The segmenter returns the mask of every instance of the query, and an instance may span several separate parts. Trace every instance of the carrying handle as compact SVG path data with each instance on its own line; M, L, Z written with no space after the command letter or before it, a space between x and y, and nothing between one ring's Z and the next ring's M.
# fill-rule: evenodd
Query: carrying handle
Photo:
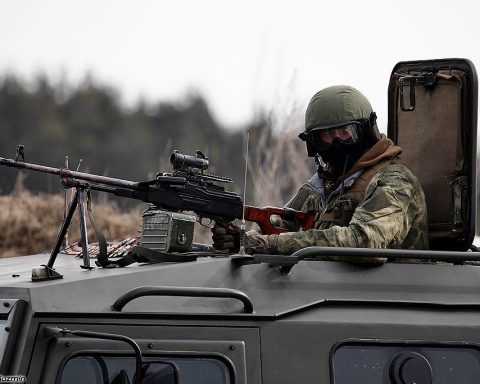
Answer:
M414 85L416 78L415 76L404 76L399 79L400 106L401 110L404 111L413 111L415 108L415 90ZM410 91L409 98L409 106L407 107L405 106L404 99L404 87L405 87L404 83L407 82L409 86Z
M413 75L403 76L399 78L399 83L400 105L401 110L405 112L412 111L415 109L416 102L415 99L415 84L423 84L427 88L432 89L435 87L436 75L432 72L424 72L418 75ZM404 87L408 85L409 87L409 106L405 106L404 97Z
M144 286L142 287L138 287L123 294L116 300L112 306L112 310L120 312L126 304L135 299L140 297L151 296L173 296L196 297L230 298L236 299L240 301L244 304L244 313L254 313L253 303L249 297L244 293L238 290L225 288L188 287L155 286Z

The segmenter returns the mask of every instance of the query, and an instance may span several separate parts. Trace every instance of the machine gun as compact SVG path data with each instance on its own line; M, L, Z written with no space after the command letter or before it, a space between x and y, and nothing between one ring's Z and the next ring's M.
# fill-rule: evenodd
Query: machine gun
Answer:
M209 167L209 159L198 150L195 156L182 154L175 150L170 157L173 173L158 173L153 180L137 182L75 171L64 168L56 168L24 162L24 146L18 145L16 159L0 158L0 165L58 175L65 188L75 188L75 193L67 211L49 260L38 280L57 278L62 277L52 269L77 206L79 206L81 242L82 246L83 262L82 268L91 269L89 256L86 223L86 207L90 200L90 190L96 190L153 204L144 213L142 229L142 237L146 246L154 250L186 252L191 248L193 237L193 228L196 218L179 212L192 211L201 219L207 218L221 225L243 217L248 221L256 222L264 234L280 233L288 230L272 226L270 215L278 215L288 220L297 220L303 229L313 228L315 215L282 208L269 207L259 208L245 205L237 193L225 190L219 183L231 183L232 179L204 173ZM100 253L96 265L103 266L107 265L106 246L105 238L97 228L92 216L89 216L99 240ZM159 249L150 245L164 243L164 248ZM155 238L153 242L149 242L150 238Z
M48 278L52 278L55 273L53 265L77 206L79 206L81 243L82 243L83 263L82 268L91 269L88 253L88 244L85 215L86 202L91 190L96 190L149 203L155 207L167 210L162 212L148 211L150 229L167 224L172 224L176 217L165 216L165 212L193 211L201 218L206 218L221 224L242 218L243 212L243 202L238 194L228 191L217 183L232 183L231 179L207 174L203 172L208 169L209 163L207 158L199 151L193 156L181 154L177 151L172 152L170 160L174 171L170 173L158 173L153 180L137 182L69 170L64 168L56 168L24 162L24 146L17 146L17 155L15 159L8 159L0 157L0 165L58 175L65 188L75 188L76 191L70 204L49 260L46 266ZM190 245L193 237L193 220L190 237L184 232L176 234L180 245Z

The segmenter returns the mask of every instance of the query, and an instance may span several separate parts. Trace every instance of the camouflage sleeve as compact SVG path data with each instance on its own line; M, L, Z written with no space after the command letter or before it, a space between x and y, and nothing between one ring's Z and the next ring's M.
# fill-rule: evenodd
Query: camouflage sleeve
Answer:
M277 254L290 254L300 249L311 246L351 247L374 248L399 248L408 232L414 215L409 208L414 202L418 193L410 176L410 172L403 172L401 168L394 166L388 166L372 179L365 193L365 199L357 208L349 225L345 227L335 226L322 230L316 229L300 232L289 232L278 235L277 242Z
M284 206L285 208L289 208L293 209L297 211L305 212L310 211L319 211L320 204L320 199L317 192L315 192L309 184L305 182L300 188L297 192ZM290 220L282 219L280 216L272 215L271 220L272 224L277 227L289 229L287 230L292 231L298 231L300 228L300 223L296 220Z

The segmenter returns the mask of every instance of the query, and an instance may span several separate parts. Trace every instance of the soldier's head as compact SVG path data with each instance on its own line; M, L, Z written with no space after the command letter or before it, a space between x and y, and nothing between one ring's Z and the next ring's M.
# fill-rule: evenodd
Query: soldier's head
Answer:
M334 176L339 176L346 170L348 171L367 149L374 145L381 138L376 122L376 115L366 97L352 86L333 86L321 90L313 96L307 108L305 118L305 131L298 136L306 143L308 156L313 157L320 156L327 165L328 171Z

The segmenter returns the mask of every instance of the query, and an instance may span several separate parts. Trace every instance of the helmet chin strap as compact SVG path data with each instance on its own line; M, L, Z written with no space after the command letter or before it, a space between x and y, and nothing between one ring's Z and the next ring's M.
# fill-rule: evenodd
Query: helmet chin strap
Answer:
M351 154L347 154L345 160L342 175L341 185L340 196L343 196L344 194L344 185L345 175L347 170L347 166L350 155Z

